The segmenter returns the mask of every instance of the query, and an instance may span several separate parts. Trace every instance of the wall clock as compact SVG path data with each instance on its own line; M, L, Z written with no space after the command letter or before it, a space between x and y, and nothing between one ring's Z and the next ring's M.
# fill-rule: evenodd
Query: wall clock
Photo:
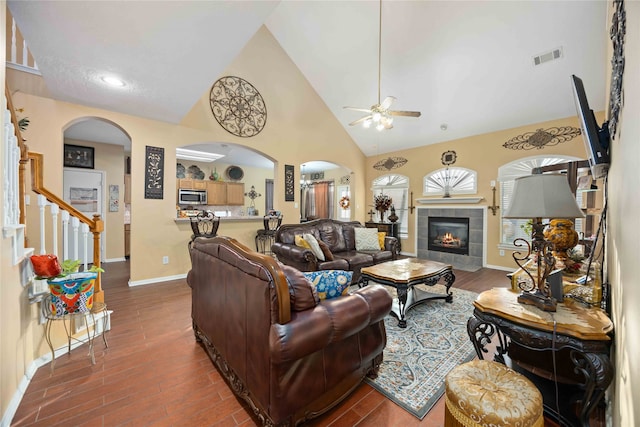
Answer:
M219 79L213 85L210 92L210 104L213 115L219 124L228 132L239 137L251 137L257 135L265 127L267 116L266 106L262 97L256 88L247 81L241 78L233 76L227 76Z

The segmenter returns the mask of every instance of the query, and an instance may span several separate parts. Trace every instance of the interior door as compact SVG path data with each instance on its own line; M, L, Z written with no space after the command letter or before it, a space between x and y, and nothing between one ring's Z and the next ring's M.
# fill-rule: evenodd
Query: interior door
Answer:
M72 206L90 218L95 214L100 214L104 220L103 203L103 178L104 172L98 171L88 171L73 169L64 169L63 178L63 199ZM85 244L81 230L79 228L78 235L78 258L84 264L86 255L86 262L89 264L93 262L93 235L89 233L85 248ZM68 245L69 250L68 255L69 259L74 259L75 244L73 234L73 230L70 224L69 228ZM103 259L104 249L105 235L103 231L101 238L100 258Z

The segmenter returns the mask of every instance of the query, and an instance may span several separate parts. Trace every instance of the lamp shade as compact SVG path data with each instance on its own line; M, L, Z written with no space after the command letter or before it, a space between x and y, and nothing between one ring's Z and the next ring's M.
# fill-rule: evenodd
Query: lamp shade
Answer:
M505 213L503 218L581 218L585 216L578 205L572 193L565 175L555 174L534 174L521 177L516 179L510 205Z

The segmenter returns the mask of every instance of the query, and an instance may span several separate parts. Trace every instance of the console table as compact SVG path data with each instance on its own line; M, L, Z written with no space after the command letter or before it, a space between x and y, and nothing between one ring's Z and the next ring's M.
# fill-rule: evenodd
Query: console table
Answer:
M375 222L369 221L365 223L365 228L377 228L381 232L385 232L388 236L395 237L398 242L397 249L398 247L398 254L401 250L401 240L399 237L400 222L391 223L393 222Z
M564 425L588 427L590 413L602 399L613 377L614 369L609 357L613 324L604 311L598 308L587 308L569 299L557 304L557 312L546 312L530 305L524 305L517 302L518 293L506 288L495 288L480 294L474 303L474 316L468 320L467 330L479 358L483 359L492 337L496 335L498 340L494 360L503 363L515 362L512 367L525 375L535 383L543 394L545 414Z

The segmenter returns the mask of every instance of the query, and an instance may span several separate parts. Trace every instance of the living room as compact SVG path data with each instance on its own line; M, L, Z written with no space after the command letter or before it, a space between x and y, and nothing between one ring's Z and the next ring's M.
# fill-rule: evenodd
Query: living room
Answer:
M269 107L269 121L263 132L249 140L232 136L212 120L207 89L179 125L146 119L105 109L58 101L21 92L13 94L14 104L23 109L32 122L25 134L30 150L42 152L46 157L45 179L54 190L63 187L60 163L64 129L76 120L87 117L100 117L125 129L132 139L132 178L134 214L132 218L131 282L152 283L184 276L191 266L186 252L187 230L175 225L175 201L170 196L160 200L146 200L143 196L145 146L164 147L168 174L173 176L169 165L176 163L172 153L177 146L213 141L222 141L251 147L278 161L274 170L276 206L288 218L299 218L299 209L284 200L284 165L299 165L312 160L323 160L343 166L353 172L352 197L354 208L353 219L365 222L372 202L371 183L381 173L373 169L374 164L391 156L409 159L408 164L397 172L409 177L416 198L422 195L422 179L429 172L442 168L441 154L450 150L457 152L456 166L477 170L478 175L478 196L483 198L482 205L489 206L492 200L491 181L496 180L498 167L523 157L523 153L505 149L502 144L514 137L541 129L564 126L580 127L576 117L558 117L551 120L474 136L449 140L438 144L366 156L352 139L266 28L262 27L251 39L242 51L225 69L223 75L241 75L259 88ZM639 269L632 260L638 232L633 226L638 202L629 196L638 185L639 176L633 160L638 158L637 148L631 142L638 138L638 125L628 118L637 116L638 78L630 71L625 76L625 99L618 136L614 139L608 188L620 189L609 193L609 224L607 230L608 277L612 287L613 319L616 326L616 367L620 380L615 383L613 418L621 425L633 420L640 393L632 380L637 377L637 368L630 365L635 343L625 338L627 326L637 324L637 316L631 308L640 298L631 284ZM21 348L17 361L7 367L18 374L6 383L3 376L3 413L31 362L45 352L33 307L25 302L19 286L12 286L2 304L3 360L15 360L15 347ZM498 247L500 218L489 215L487 229L487 265L513 269L510 255L501 256ZM568 142L544 149L544 155L564 155L579 158L586 158L581 139L576 138ZM628 70L637 69L637 28L627 24L626 58ZM19 284L17 268L8 263L2 267L3 283ZM402 243L407 254L415 253L415 225L411 219L407 238ZM251 247L256 227L251 230L234 230L235 237ZM638 6L631 1L627 6L627 22L638 22ZM22 333L12 329L16 318L26 325ZM6 71L9 88L15 90L11 75L12 71ZM393 139L393 130L378 137ZM3 243L2 254L9 253L8 243ZM395 127L412 126L407 119ZM31 211L28 222L35 223L37 218ZM604 122L605 112L598 114L598 123ZM162 256L169 256L170 264L162 264ZM608 60L602 66L610 73Z

